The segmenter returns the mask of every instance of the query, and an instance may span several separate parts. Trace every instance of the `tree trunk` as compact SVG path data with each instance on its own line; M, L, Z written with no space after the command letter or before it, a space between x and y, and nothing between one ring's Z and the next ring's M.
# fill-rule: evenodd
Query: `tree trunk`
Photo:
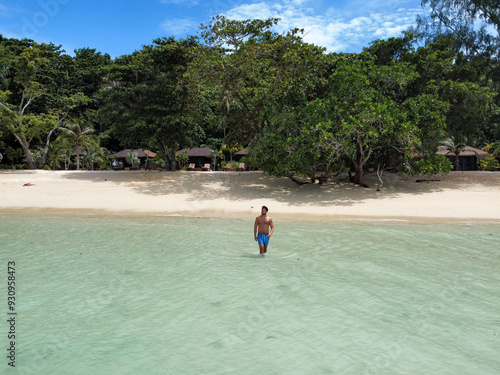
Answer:
M29 144L21 138L18 135L14 134L15 137L21 146L23 150L29 169L37 169L37 167L32 154L30 150L29 149Z
M165 162L165 166L164 170L171 171L175 171L176 166L175 155L175 151L170 151L162 142L158 142L158 144L159 148L163 155L163 158ZM171 154L173 153L174 155L174 159L172 160ZM176 150L172 146L171 150Z
M175 172L176 170L177 163L176 158L176 152L177 146L175 145L174 144L171 148L170 146L171 154L170 158L171 162L170 167L170 171Z
M354 183L364 187L370 187L364 183L364 177L363 168L364 164L363 162L361 163L355 163L355 170Z
M308 182L306 182L302 181L297 178L293 176L288 176L290 180L291 180L297 184L300 185L308 184Z
M55 127L48 133L45 146L41 153L40 167L43 168L46 162L48 154L48 151L50 143L50 139L53 133L59 126L61 122L58 120Z

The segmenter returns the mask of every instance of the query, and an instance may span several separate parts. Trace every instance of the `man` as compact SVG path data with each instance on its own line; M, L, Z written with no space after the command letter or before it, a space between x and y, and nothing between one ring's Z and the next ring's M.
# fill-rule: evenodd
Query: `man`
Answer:
M267 247L269 243L269 240L272 235L274 231L274 225L272 219L268 215L267 217L268 209L266 206L262 206L261 215L256 218L254 226L254 236L259 245L260 253L261 255L265 255L267 252ZM269 227L271 229L269 232Z

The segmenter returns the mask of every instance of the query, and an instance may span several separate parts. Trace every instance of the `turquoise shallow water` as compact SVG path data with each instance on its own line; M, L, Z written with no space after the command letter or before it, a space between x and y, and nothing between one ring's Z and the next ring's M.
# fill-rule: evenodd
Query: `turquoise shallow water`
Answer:
M0 262L2 271L0 341L4 354L8 346L7 299L7 262L16 261L16 369L8 367L5 355L0 360L0 373L11 374L346 374L498 374L500 370L500 226L493 224L421 224L402 222L276 222L276 232L271 240L268 257L260 257L253 236L253 220L168 217L48 217L0 216Z

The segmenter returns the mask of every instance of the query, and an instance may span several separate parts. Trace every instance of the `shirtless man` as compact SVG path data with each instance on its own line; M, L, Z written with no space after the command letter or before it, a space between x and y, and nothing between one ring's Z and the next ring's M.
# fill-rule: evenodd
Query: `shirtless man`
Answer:
M267 247L269 243L269 240L274 231L274 225L272 219L267 215L268 209L266 206L262 206L261 215L256 218L254 226L254 233L255 241L258 241L260 252L261 255L265 255L267 251ZM269 227L272 229L269 231Z

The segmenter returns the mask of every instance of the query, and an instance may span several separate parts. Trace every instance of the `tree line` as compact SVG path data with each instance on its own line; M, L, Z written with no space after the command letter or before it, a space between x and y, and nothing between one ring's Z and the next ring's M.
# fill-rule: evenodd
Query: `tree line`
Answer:
M432 13L414 29L403 32L400 37L374 41L360 53L327 53L324 48L304 42L300 28L279 34L272 31L279 19L233 21L217 15L208 25L201 25L199 35L180 39L169 37L157 39L131 54L114 58L90 48L77 49L72 58L54 44L0 37L0 147L4 164L25 164L30 168L65 168L75 155L80 165L80 154L93 164L107 164L107 155L122 148L148 148L159 152L167 170L176 170L176 152L185 147L207 146L214 150L248 147L248 163L275 176L286 176L298 182L304 177L321 182L341 172L354 171L354 183L363 184L363 169L370 165L379 168L395 164L406 173L437 173L449 171L450 161L434 152L444 139L500 152L500 81L498 8L467 8L470 20L463 16L466 1L432 0L432 9L449 9L448 13ZM479 15L496 30L496 37L483 28L475 29L470 24Z

